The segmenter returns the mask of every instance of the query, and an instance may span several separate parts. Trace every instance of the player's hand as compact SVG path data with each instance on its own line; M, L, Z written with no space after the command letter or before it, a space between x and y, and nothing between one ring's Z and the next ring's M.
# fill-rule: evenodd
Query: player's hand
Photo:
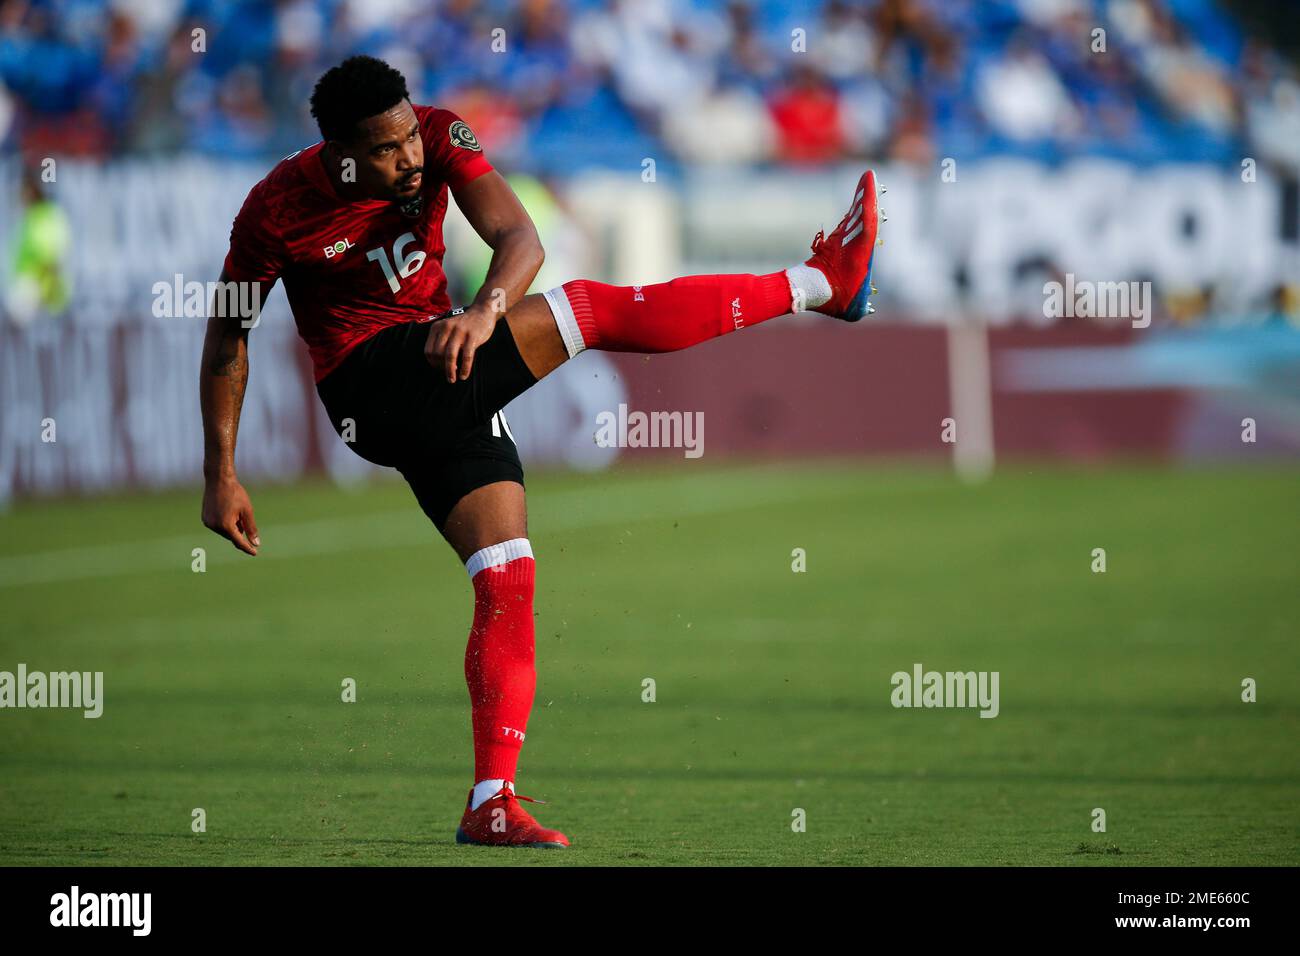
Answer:
M443 370L449 383L466 380L471 372L475 351L492 336L499 314L486 307L472 306L462 311L452 313L432 323L425 345L425 355L431 366Z
M260 541L249 496L237 479L232 477L206 482L202 508L202 522L206 527L229 540L239 549L251 555L256 556Z

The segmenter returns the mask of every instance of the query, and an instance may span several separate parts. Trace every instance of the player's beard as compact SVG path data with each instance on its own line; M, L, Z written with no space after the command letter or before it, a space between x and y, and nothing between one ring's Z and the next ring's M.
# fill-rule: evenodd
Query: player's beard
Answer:
M404 216L412 218L417 216L422 212L423 198L423 189L421 189L408 199L397 199L399 208ZM403 185L424 171L422 166L407 174L403 181Z

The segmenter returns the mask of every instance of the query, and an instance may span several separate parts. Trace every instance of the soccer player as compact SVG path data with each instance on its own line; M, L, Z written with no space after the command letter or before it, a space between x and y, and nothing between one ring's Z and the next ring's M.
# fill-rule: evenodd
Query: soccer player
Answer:
M544 259L534 224L504 179L492 168L468 124L446 110L411 104L403 75L377 59L358 55L325 72L314 89L310 104L324 141L285 158L251 190L233 224L221 282L239 284L261 303L277 279L283 280L298 331L308 346L319 396L336 430L364 459L399 470L425 513L466 565L476 598L464 664L470 699L475 760L473 783L456 838L461 843L543 847L568 846L566 835L541 826L520 804L513 783L535 691L533 596L535 561L527 530L522 467L502 407L584 349L649 353L674 351L805 308L852 322L873 310L867 302L877 226L877 188L873 172L863 173L846 215L829 237L818 232L808 261L777 273L697 276L628 288L577 279L539 295L525 295ZM248 322L214 308L208 322L199 381L205 440L203 524L252 556L261 544L249 497L236 476L234 458L240 410L248 374ZM482 289L464 309L451 309L441 264L449 188L463 214L494 252Z

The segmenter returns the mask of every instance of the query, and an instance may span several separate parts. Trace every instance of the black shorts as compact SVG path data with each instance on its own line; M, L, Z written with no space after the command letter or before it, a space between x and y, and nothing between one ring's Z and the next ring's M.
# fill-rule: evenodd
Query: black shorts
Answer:
M453 506L467 493L493 482L508 480L523 484L523 471L515 443L500 409L537 381L524 363L506 321L499 320L490 339L477 350L469 379L449 384L443 371L430 366L422 350L431 326L428 322L404 323L386 328L354 348L316 387L334 428L356 453L373 463L396 468L408 482L425 513L441 531Z

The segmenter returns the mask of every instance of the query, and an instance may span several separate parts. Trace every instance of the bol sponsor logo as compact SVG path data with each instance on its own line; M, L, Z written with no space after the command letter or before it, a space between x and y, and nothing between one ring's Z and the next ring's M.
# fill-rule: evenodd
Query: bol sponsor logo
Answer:
M345 238L336 242L329 246L324 247L323 251L327 259L340 255L354 246L350 239Z

